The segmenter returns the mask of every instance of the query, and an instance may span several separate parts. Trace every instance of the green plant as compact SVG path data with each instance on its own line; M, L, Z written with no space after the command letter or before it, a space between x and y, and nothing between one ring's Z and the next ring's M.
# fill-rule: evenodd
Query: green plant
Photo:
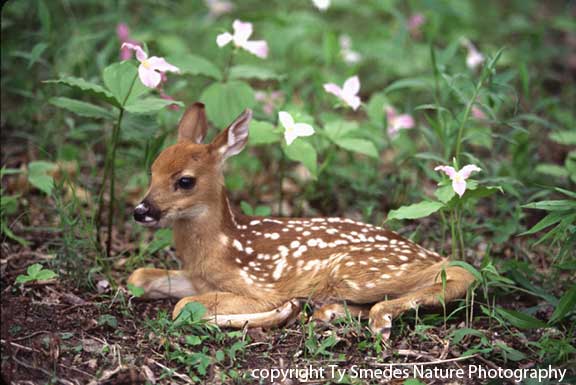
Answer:
M49 269L45 269L40 263L36 263L29 266L26 271L26 274L22 274L18 275L15 282L22 284L30 282L39 281L43 281L53 279L59 276L53 271Z

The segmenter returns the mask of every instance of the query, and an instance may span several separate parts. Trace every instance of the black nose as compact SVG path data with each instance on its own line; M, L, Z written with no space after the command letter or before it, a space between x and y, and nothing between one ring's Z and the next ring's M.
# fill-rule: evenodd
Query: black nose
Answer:
M141 223L145 223L149 224L158 221L160 218L160 212L148 199L144 199L141 203L136 206L134 210L133 216L136 221Z

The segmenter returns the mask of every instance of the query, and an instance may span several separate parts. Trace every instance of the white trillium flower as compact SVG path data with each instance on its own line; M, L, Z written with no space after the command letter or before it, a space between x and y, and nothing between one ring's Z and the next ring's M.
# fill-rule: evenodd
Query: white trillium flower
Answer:
M288 112L284 111L280 111L278 116L280 122L284 128L284 135L287 145L291 145L291 144L296 138L310 136L314 134L314 129L311 125L304 123L295 123L294 119Z
M477 172L482 170L479 167L475 165L470 164L463 167L457 172L453 167L449 166L439 166L435 167L434 171L441 171L448 175L452 182L452 186L455 191L461 198L467 188L466 181L469 177L472 172Z
M329 7L331 3L331 0L312 0L312 2L317 9L321 11L326 11Z
M324 88L326 92L330 93L338 97L348 105L354 110L358 109L361 103L360 99L357 95L359 91L360 87L360 82L358 76L354 76L347 79L344 84L342 88L334 83L330 83L324 84Z
M252 23L235 20L233 24L234 35L227 32L218 35L216 41L218 46L221 47L233 42L236 47L240 47L253 54L261 58L266 58L268 55L268 47L267 42L263 40L253 41L248 40L253 32L253 28Z

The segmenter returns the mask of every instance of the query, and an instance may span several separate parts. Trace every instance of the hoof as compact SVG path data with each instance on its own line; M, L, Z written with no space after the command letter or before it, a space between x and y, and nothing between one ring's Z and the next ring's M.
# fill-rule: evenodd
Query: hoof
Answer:
M384 314L375 319L370 319L369 325L371 330L374 335L380 335L382 340L382 341L386 341L390 338L392 325L392 318L391 314Z

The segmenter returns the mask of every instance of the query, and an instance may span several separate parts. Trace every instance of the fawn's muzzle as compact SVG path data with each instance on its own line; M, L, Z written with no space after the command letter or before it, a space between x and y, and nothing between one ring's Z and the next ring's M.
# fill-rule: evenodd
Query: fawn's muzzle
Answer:
M139 204L135 207L133 215L135 220L136 221L142 224L148 225L152 225L157 223L160 219L160 211L146 199Z

